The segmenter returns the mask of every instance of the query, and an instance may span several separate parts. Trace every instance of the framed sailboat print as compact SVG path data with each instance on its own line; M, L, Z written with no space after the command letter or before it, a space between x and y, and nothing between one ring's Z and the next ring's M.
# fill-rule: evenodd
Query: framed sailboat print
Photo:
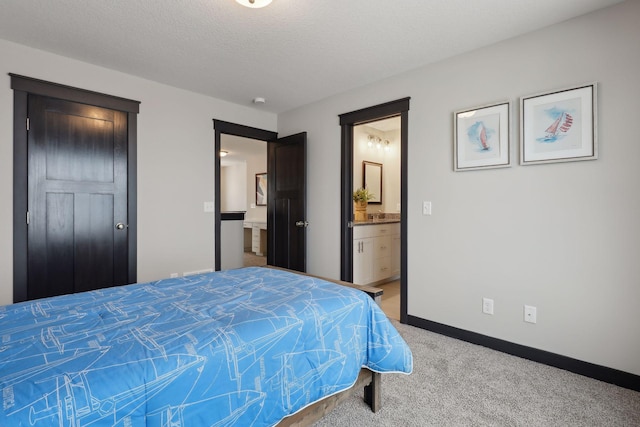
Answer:
M454 112L454 171L460 171L506 167L510 167L510 102L506 101L498 103Z
M521 98L521 118L520 163L524 165L542 163L590 160L597 159L598 154L596 118L596 82L556 91L533 95Z

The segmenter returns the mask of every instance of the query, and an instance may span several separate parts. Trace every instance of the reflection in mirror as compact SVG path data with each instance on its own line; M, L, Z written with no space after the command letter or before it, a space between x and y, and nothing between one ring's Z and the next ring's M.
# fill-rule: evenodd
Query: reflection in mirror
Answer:
M382 204L382 164L367 161L363 161L363 187L369 190L369 192L373 194L373 198L369 200L368 204Z

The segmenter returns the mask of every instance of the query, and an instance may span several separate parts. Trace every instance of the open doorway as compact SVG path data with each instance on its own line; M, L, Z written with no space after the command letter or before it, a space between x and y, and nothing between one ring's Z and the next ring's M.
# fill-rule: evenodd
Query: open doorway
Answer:
M306 228L309 224L306 220L306 132L279 138L277 133L214 119L215 142L214 183L214 231L215 271L222 270L222 254L227 255L227 247L223 251L222 242L242 242L244 213L231 212L223 215L221 208L221 150L223 135L237 136L267 142L267 214L266 237L267 265L304 272L306 268ZM229 225L234 221L233 227L222 227L223 220ZM227 238L231 229L236 237Z
M399 291L396 299L399 299L399 317L396 312L392 317L398 317L402 323L407 323L407 207L408 121L409 97L340 115L340 123L342 132L341 231L341 280L354 281L354 273L357 280L363 280L369 283L390 283L395 274L389 274L384 277L375 269L386 268L381 262L375 265L376 258L362 257L366 252L374 253L374 241L377 236L369 236L370 227L378 224L390 214L389 218L397 216L399 220L392 230L387 225L385 233L392 235L399 227L399 238L389 239L388 248L392 253L391 245L396 245L393 251L400 254L399 259L394 262L399 263ZM388 130L375 129L382 126L384 119L395 118L399 121L397 143L399 162L399 201L392 201L394 196L389 197L390 207L384 205L386 197L384 187L384 165L379 162L357 159L356 144L363 143L368 146L370 134L373 138L372 144L377 151L378 137L382 140L380 149L384 150ZM367 209L366 216L367 225L356 231L353 191L359 187L366 185L367 166L372 168L370 178L375 180L374 188L381 193L380 204ZM363 268L370 273L369 277L358 279L356 270ZM391 260L389 259L388 273L392 273ZM371 262L372 265L362 267L362 262ZM354 170L362 168L362 174L356 174Z
M361 202L362 213L355 212L353 223L353 284L377 286L385 291L380 304L387 317L400 321L400 263L401 241L400 227L401 217L401 184L401 146L400 142L401 118L397 116L353 126L353 192L366 190L368 197L366 202Z
M220 195L221 201L220 208L224 219L225 213L240 212L245 213L242 222L242 231L239 242L228 240L238 238L232 233L221 242L223 254L221 269L267 265L267 193L266 189L267 179L267 142L259 140L232 135L223 134L221 138L220 161ZM236 257L223 256L238 245L242 245L242 251L238 248ZM222 223L224 235L224 228L228 224Z
M231 250L235 255L232 259L240 256L240 260L232 261L238 267L242 266L244 255L244 224L245 212L223 212L221 184L223 173L221 153L224 139L226 144L231 137L242 139L248 139L265 143L277 140L277 133L214 119L215 140L214 149L216 154L214 168L215 190L214 198L215 212L214 228L215 232L214 246L215 252L215 271L223 269L223 249L226 257ZM225 260L225 268L227 268L227 261Z

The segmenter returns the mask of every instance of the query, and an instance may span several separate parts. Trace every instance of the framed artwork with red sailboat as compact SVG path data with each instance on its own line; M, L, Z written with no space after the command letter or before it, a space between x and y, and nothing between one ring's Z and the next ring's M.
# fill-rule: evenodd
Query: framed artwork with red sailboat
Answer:
M507 167L511 166L510 157L510 102L504 101L499 103L457 111L454 114L454 171L460 171Z
M550 92L521 97L521 112L520 164L525 165L532 164L589 160L597 159L598 153L597 139L596 90L596 82Z

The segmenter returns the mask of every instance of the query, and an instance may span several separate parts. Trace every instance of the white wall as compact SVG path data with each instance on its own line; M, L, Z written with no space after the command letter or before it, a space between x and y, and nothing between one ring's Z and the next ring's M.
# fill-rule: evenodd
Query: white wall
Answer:
M221 199L220 204L221 208L221 212L240 211L247 211L247 205L246 191L247 185L247 161L231 163L226 165L221 165L220 174L220 195Z
M247 182L246 191L246 201L248 208L245 218L247 221L258 222L267 222L267 206L256 206L256 174L267 172L267 143L263 141L257 141L257 144L260 144L262 148L261 152L255 154L247 157L247 174L246 178Z
M132 76L0 40L0 237L0 304L12 303L13 297L12 243L13 157L13 93L7 73L13 73L141 101L140 113L138 119L138 281L145 281L165 277L174 272L179 273L214 267L214 234L213 214L203 212L203 202L214 200L214 143L213 118L269 130L275 130L277 120L275 115L174 88Z
M640 2L634 0L387 80L282 114L278 118L279 135L308 131L308 217L308 272L338 278L340 261L340 139L339 114L410 96L408 164L408 311L410 315L640 375L640 311L637 306L640 301L640 166L640 143L636 126L640 103ZM518 166L518 100L521 96L597 80L600 158L594 161ZM477 171L452 172L452 111L506 99L513 100L512 168ZM537 325L522 322L524 304L538 306ZM481 314L481 297L495 299L495 316ZM421 201L433 201L433 216L421 216Z

